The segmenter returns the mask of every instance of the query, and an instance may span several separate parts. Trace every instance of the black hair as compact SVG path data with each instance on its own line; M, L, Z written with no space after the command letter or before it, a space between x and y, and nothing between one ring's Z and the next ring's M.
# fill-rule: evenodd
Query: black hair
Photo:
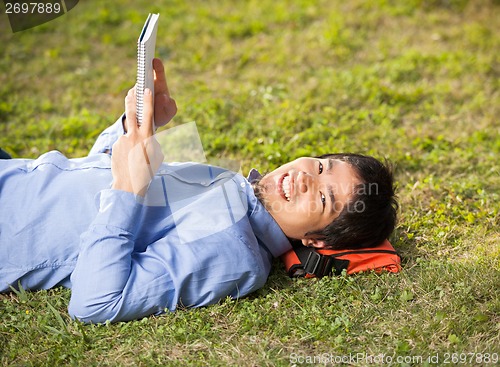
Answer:
M373 247L380 244L389 237L396 225L398 205L395 191L392 167L388 161L382 162L370 156L350 153L324 154L317 158L326 159L334 159L346 162L352 167L361 183L355 186L352 195L337 218L321 230L307 233L325 242L326 248L337 249L351 249Z

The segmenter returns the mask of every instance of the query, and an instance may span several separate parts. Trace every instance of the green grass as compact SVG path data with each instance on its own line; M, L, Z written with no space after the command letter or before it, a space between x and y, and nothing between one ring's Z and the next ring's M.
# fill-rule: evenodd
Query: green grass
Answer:
M352 151L388 158L395 164L401 208L398 227L391 239L406 259L403 273L396 275L366 275L315 280L289 280L278 261L266 286L249 297L201 309L187 310L134 322L95 326L71 321L66 312L70 291L61 289L33 293L0 295L0 363L4 365L87 365L270 366L307 365L315 355L319 366L328 359L362 352L367 356L393 356L393 365L438 365L417 360L439 354L439 365L444 365L446 353L467 353L467 364L492 365L478 353L500 353L500 204L500 3L496 1L437 0L261 1L117 1L107 2L83 1L67 15L33 29L12 35L3 10L0 19L0 146L16 157L33 157L55 148L72 157L85 156L99 132L121 115L125 93L134 84L135 42L148 12L161 12L156 52L166 63L170 88L180 108L172 126L195 120L209 160L228 159L239 161L244 172L254 166L266 172L295 157L338 151ZM354 365L377 365L363 358Z

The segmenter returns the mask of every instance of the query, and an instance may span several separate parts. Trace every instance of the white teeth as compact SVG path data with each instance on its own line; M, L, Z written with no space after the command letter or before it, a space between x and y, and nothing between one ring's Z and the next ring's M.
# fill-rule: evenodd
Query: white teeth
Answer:
M289 200L290 202L290 178L291 177L287 176L283 179L282 184L282 186L283 192L288 202Z

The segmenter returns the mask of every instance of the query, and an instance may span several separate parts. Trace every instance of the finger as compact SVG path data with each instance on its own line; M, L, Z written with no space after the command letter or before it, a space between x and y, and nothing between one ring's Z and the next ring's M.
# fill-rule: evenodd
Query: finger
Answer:
M170 95L165 74L164 66L161 60L157 58L153 58L154 79L155 95L162 94L166 94L167 96L171 96Z
M136 103L135 87L129 90L125 99L125 109L126 119L125 123L127 132L131 132L137 130Z
M144 97L143 118L143 122L141 126L141 130L143 130L146 134L146 136L150 136L154 134L153 125L153 98L151 90L147 87L144 91Z
M177 106L175 100L163 94L155 97L155 103L154 101L155 109L155 123L161 123L170 121L177 113Z

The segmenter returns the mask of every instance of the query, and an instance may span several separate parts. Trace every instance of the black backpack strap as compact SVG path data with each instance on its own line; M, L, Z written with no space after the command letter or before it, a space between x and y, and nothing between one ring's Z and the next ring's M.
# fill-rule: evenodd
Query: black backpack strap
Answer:
M327 276L332 274L339 275L349 266L349 260L338 259L331 255L323 255L317 252L314 248L306 247L302 245L294 246L294 250L301 263L301 267L303 271L296 272L294 276L305 276L305 274L310 274L319 277Z

